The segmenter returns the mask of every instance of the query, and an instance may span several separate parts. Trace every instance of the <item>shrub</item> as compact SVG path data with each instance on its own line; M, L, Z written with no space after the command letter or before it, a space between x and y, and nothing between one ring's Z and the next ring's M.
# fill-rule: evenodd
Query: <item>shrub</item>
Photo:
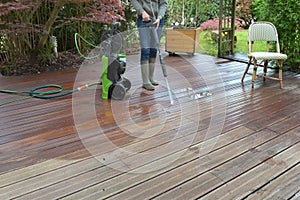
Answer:
M300 65L299 67L300 59L300 47L299 49L300 43L300 11L299 6L300 8L300 1L296 0L276 1L272 0L255 0L252 8L255 18L259 21L269 21L273 23L276 27L278 32L281 49L282 52L288 55L287 64L291 68L288 70L294 71L300 73Z

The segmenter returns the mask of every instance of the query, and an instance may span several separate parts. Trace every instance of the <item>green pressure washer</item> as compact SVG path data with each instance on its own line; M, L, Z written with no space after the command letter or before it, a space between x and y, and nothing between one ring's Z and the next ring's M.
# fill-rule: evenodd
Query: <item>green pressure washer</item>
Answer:
M123 42L123 38L121 34L118 30L120 26L120 22L113 23L112 29L107 31L103 33L101 40L102 41L100 47L100 53L102 61L102 99L110 99L121 100L125 97L126 93L131 87L131 83L124 75L126 68L126 55L117 53L122 47Z

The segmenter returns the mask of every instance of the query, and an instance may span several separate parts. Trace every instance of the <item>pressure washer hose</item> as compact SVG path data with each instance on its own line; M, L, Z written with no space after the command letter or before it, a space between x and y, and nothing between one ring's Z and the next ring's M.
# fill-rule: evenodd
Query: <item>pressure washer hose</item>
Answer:
M72 90L65 90L62 86L53 84L51 84L40 86L34 88L29 91L22 91L4 90L0 90L0 93L14 94L17 95L26 95L27 97L17 99L1 103L0 102L0 106L6 105L12 103L24 100L31 98L48 99L58 98L61 97L72 94L72 93L87 89L88 88L95 85L101 85L101 83L99 82L94 82L96 83L92 83L84 85ZM53 90L45 91L40 91L38 90L44 89L48 89L50 88L54 88Z

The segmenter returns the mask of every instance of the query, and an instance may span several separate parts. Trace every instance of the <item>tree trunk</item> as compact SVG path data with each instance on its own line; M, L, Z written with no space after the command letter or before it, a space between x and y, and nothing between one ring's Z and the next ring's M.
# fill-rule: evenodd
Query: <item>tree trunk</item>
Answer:
M59 12L64 4L65 4L65 0L59 0L55 5L48 20L45 25L43 31L42 35L37 46L32 54L30 58L30 62L35 63L36 59L37 55L38 57L39 52L44 46L46 43L48 38L51 31L51 29L59 13Z

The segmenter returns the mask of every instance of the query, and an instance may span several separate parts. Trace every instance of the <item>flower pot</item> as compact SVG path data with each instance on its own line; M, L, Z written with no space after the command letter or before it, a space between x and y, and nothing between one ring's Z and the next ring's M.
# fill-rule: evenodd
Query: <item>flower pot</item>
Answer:
M190 54L194 55L199 46L200 40L200 34L201 30L200 28L190 29L179 29L167 28L166 31L166 39L165 48L166 52L169 52L169 54L173 54L177 52L189 53Z

